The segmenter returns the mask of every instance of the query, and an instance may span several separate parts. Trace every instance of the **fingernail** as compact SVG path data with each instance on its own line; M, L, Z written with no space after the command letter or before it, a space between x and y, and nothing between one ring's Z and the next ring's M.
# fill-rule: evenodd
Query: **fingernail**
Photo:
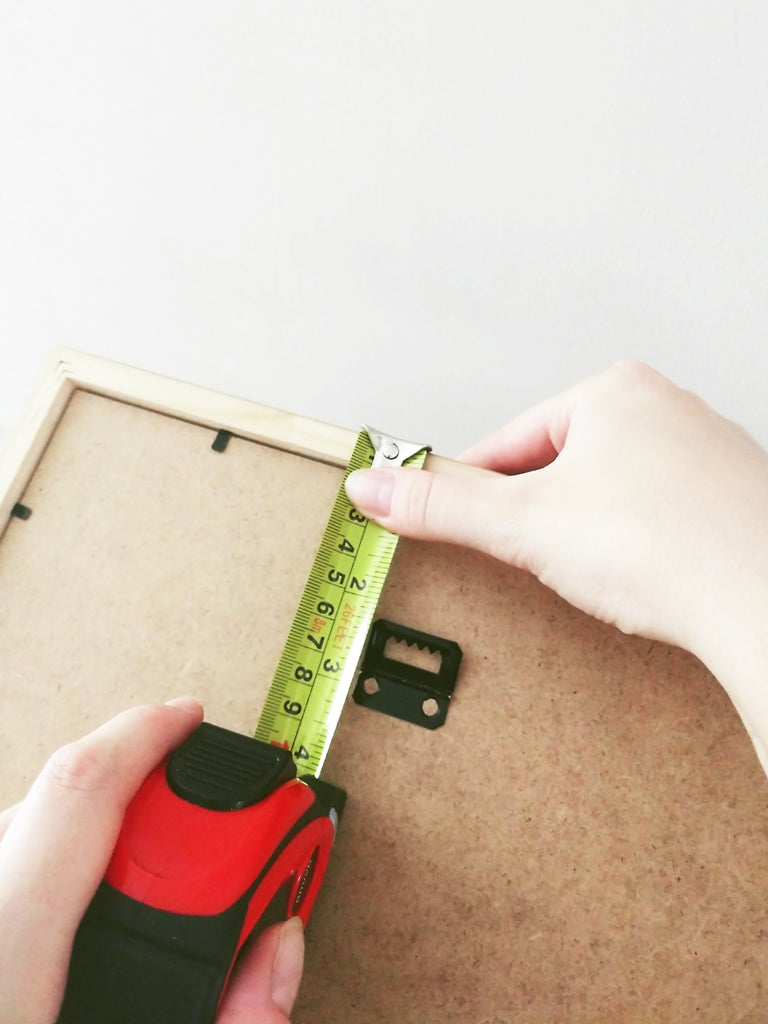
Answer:
M288 1016L291 1012L297 995L302 973L304 950L304 936L302 920L295 916L288 919L281 927L270 980L270 992L273 1003L281 1009Z
M165 701L166 705L177 707L185 711L198 717L202 714L203 710L201 702L194 698L189 696L182 696Z
M346 480L346 490L350 501L359 511L372 516L384 517L390 515L392 498L395 482L393 474L386 470L355 470Z

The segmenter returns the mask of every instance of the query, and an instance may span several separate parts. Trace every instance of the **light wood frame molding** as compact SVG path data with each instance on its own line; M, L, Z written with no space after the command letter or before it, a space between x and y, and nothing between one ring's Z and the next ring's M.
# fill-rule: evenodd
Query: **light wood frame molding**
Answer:
M243 438L339 467L347 466L357 435L355 431L222 393L75 349L61 347L53 353L23 411L19 421L0 448L0 538L6 528L9 517L46 447L74 391L83 390L214 429L223 429ZM430 453L427 460L427 468L452 475L473 475L486 472Z
M305 418L164 376L74 349L60 348L53 354L17 425L8 436L0 453L0 537L13 507L24 489L74 391L80 389L216 429L225 429L239 436L342 467L348 462L356 437L353 431Z

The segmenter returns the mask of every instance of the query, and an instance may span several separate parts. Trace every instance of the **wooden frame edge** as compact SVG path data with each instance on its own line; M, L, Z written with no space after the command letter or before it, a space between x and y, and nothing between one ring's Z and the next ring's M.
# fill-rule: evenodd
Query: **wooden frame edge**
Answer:
M38 384L26 402L19 419L6 438L0 450L0 539L7 527L13 509L23 493L53 433L75 387L74 383L68 372L66 363L56 354L45 367Z
M218 430L225 429L241 437L341 466L346 465L353 449L356 435L350 431L196 385L76 350L62 349L59 354L60 361L74 387Z
M13 428L0 451L0 538L5 530L14 506L24 491L74 391L83 390L215 429L226 429L238 436L343 468L349 461L357 434L353 431L231 396L74 349L61 348L53 354L17 425ZM429 468L454 475L479 472L473 468L430 454L427 463Z

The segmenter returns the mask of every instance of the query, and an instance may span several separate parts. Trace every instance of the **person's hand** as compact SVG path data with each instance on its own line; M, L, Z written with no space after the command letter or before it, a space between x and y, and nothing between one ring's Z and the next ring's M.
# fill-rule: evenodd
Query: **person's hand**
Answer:
M416 538L447 541L474 547L529 571L577 607L626 631L677 644L700 656L727 687L759 749L768 739L768 648L762 639L768 614L768 455L739 427L715 413L700 400L645 366L626 362L538 405L465 453L463 460L495 473L440 474L408 469L361 470L350 476L346 489L357 508L393 531Z
M196 701L182 697L165 705L137 707L121 714L80 741L67 745L53 755L23 801L0 815L0 1024L54 1024L62 1001L73 939L80 921L103 876L112 853L126 807L146 777L202 720L202 708ZM298 990L303 964L303 931L298 918L267 930L237 965L216 1024L251 1024L256 1020L270 1024L286 1024Z

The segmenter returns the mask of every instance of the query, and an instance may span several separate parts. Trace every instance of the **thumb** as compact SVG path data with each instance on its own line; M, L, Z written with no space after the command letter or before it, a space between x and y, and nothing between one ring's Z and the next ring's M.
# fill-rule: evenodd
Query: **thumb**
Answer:
M292 917L287 922L272 926L262 933L251 948L246 949L238 961L223 1000L217 1024L247 1024L258 1021L262 1024L287 1024L301 982L304 954L303 922L297 917Z
M528 505L527 484L524 477L513 478L456 463L448 473L404 468L357 470L346 479L347 496L359 511L393 532L417 539L436 540L469 546L510 562L520 563L523 548L525 511Z

